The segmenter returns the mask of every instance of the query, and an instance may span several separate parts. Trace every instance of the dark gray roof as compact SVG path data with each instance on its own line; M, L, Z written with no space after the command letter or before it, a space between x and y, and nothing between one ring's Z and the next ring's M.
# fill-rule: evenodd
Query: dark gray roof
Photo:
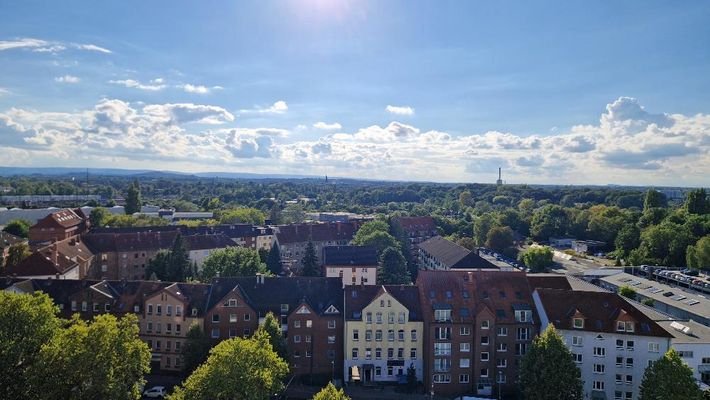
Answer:
M497 268L495 265L484 259L477 254L459 245L440 236L435 236L419 244L420 248L438 260L449 268L458 268L462 269L469 268Z
M378 264L377 249L371 246L326 246L324 250L323 264L327 266L335 265L342 266L372 266L376 267Z

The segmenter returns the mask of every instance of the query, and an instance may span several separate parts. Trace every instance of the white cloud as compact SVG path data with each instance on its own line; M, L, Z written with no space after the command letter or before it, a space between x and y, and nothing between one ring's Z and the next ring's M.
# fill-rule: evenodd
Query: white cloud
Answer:
M0 51L15 49L28 49L34 52L45 53L57 53L65 50L69 47L80 50L104 53L108 54L112 53L111 50L92 44L67 43L58 41L50 41L33 38L17 38L19 39L0 41Z
M387 104L386 111L392 114L398 115L409 116L414 115L415 111L412 107L406 106L396 106L388 105Z
M54 81L61 83L68 83L73 84L78 83L80 82L80 78L70 75L63 75L65 76L55 77Z
M19 39L6 41L0 41L0 51L8 50L18 48L40 48L48 45L48 42L43 40L31 38L23 38Z
M78 49L89 51L100 52L100 53L111 54L112 52L111 50L92 44L74 44L74 47Z
M133 88L141 90L150 91L159 91L165 89L167 86L162 78L159 78L152 80L147 84L142 83L136 80L131 79L121 80L110 80L109 83L124 86L128 88Z
M185 84L177 85L177 87L188 93L205 94L209 94L213 90L221 90L224 88L221 86L215 86L209 87L202 85Z
M10 94L11 93L8 89L0 87L0 96L7 94Z
M247 114L255 113L262 114L283 114L288 110L288 106L286 102L282 100L279 100L272 104L271 106L266 108L256 107L253 109L244 109L239 111L240 113Z
M317 129L328 130L337 130L342 128L341 124L337 123L338 122L330 123L331 124L324 122L321 121L314 124L313 123L313 127Z

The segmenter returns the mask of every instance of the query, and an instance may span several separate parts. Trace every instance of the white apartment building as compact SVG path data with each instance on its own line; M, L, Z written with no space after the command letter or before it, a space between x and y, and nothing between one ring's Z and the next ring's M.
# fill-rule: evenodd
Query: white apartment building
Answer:
M538 289L533 294L533 299L541 320L541 330L546 329L549 324L553 324L569 348L581 372L585 397L591 399L635 400L639 395L639 388L646 368L651 362L660 358L669 349L672 336L662 327L620 296L612 293L576 291L552 289Z
M677 351L683 360L693 371L695 379L705 385L710 385L710 327L698 323L692 320L686 321L673 321L670 320L657 322L673 336L671 340L671 347Z

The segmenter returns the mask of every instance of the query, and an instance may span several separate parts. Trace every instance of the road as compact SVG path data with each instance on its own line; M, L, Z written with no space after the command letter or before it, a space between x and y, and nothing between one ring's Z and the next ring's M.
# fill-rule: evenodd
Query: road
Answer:
M605 264L596 258L588 259L573 257L570 259L566 259L565 254L556 250L552 260L558 265L558 269L553 269L552 272L574 275L583 275L586 270L595 269L606 268L610 266Z

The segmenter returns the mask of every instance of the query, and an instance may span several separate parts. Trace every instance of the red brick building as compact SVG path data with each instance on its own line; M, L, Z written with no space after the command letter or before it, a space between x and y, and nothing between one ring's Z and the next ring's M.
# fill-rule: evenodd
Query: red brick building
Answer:
M85 233L89 228L89 218L79 209L63 209L48 215L29 228L29 242L33 245L62 240Z

